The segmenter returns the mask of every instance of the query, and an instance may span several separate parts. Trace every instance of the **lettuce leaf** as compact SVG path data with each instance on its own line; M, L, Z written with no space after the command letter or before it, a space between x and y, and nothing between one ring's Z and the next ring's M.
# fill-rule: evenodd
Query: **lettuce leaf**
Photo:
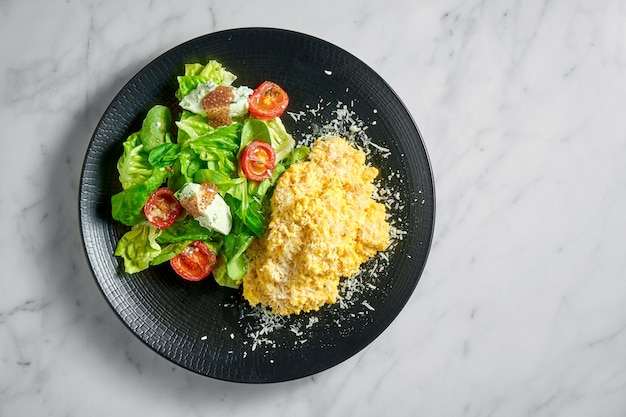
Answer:
M246 189L243 199L239 201L235 201L235 198L230 194L228 194L223 198L230 207L233 214L243 223L251 234L259 238L263 237L267 223L267 220L263 214L261 202L256 199L249 198L248 194Z
M114 219L128 226L134 226L145 220L143 212L143 208L149 196L162 185L166 177L166 173L164 169L154 169L152 174L145 182L134 184L128 188L120 192L115 194L111 197L112 215Z
M176 160L180 151L180 147L174 143L169 142L159 145L151 150L148 157L148 161L153 167L160 168L166 168L171 166Z
M294 149L285 160L285 167L287 168L292 165L303 161L307 159L310 154L311 150L308 146L299 146Z
M190 217L178 220L168 228L162 230L160 235L157 239L157 242L161 244L166 244L175 243L183 241L192 241L199 240L208 241L217 235L217 233L200 225L198 221Z
M249 181L248 186L248 194L254 198L255 197L263 203L265 197L269 190L273 188L277 181L279 177L283 174L286 169L286 165L280 163L275 166L274 171L271 177L260 182Z
M145 150L149 151L162 143L171 142L171 135L170 130L172 118L171 113L168 107L161 105L154 105L148 112L142 124L142 128L139 132L140 137Z
M213 131L197 137L188 143L190 147L199 153L206 149L220 149L229 151L233 153L239 150L240 144L240 140L239 138L242 126L237 123L235 123L228 126L222 126L213 130Z
M243 151L250 143L256 140L260 140L269 144L272 145L272 140L270 130L266 122L252 118L248 118L244 123L241 132L241 143L238 158L240 158Z
M149 163L147 151L145 152L138 132L130 135L123 143L123 153L118 160L117 164L117 168L119 175L119 180L124 190L135 184L139 184L144 182L153 174L153 166Z
M179 101L192 91L199 85L211 80L218 85L226 85L230 86L237 78L234 74L226 70L220 62L211 59L205 66L197 63L185 65L185 75L177 77L179 87L175 95Z
M270 132L271 144L276 153L276 162L280 162L294 150L295 146L295 141L290 133L288 133L281 119L277 117L277 118L269 120L264 122L267 126Z
M220 286L232 288L236 289L240 287L243 279L247 271L247 263L243 255L242 256L238 256L229 261L223 254L219 254L216 264L213 269L213 275L215 280Z
M161 253L161 247L156 240L160 234L160 230L146 221L136 225L122 236L117 245L114 255L122 257L124 261L124 269L126 273L131 274L147 269L151 265L151 261Z
M215 60L210 60L200 71L199 75L210 79L220 85L231 85L237 78L234 74L226 70L222 64Z
M200 136L207 134L215 129L208 124L206 116L197 115L187 111L183 111L180 120L175 123L178 128L178 135L177 142L180 146L184 146L188 141Z
M216 129L209 133L191 140L187 144L189 148L195 152L199 159L206 162L206 166L200 166L198 169L204 168L225 173L231 176L236 170L237 163L236 157L239 146L239 138L242 125L237 123L227 126L223 126ZM193 179L193 174L187 171L187 175Z
M180 186L172 186L171 188L176 190L180 188L187 182L193 182L194 174L203 167L203 162L198 155L193 149L187 147L181 150L178 156L178 163L176 172L179 172L179 177L183 177L177 179ZM175 181L173 177L171 181Z
M158 255L153 258L150 262L150 266L154 266L168 261L173 258L177 255L193 241L189 240L183 240L183 241L172 243L167 245L163 247Z
M206 169L199 169L194 176L194 182L199 183L208 182L217 186L221 195L230 194L241 201L241 194L242 192L241 187L245 182L245 178L239 177L234 178L230 175L216 170Z
M171 114L169 109L164 106L156 105L149 110L142 124L141 130L133 133L127 137L123 144L123 153L118 160L117 167L120 182L123 190L128 190L131 186L141 184L147 181L154 173L155 166L160 167L166 165L165 162L156 164L154 158L151 161L150 156L152 150L166 143L171 143L171 135L169 131L171 123ZM163 147L161 151L166 150Z
M223 244L221 253L213 270L213 274L216 281L219 285L232 288L239 288L244 277L247 272L247 262L245 256L245 252L256 238L239 218L233 218L233 231L228 235L223 237Z
M190 76L199 75L203 69L204 69L205 65L198 63L189 63L184 65L184 75L186 76Z

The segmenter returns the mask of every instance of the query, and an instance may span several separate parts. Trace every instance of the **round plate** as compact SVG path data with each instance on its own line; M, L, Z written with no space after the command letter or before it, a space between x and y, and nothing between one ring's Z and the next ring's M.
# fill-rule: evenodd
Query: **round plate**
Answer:
M422 273L430 248L434 224L435 199L431 167L420 133L403 103L385 81L363 62L347 52L323 40L293 31L262 28L244 28L213 33L184 43L166 52L145 67L128 82L110 104L96 128L86 154L81 177L79 211L84 248L94 276L104 295L118 316L134 334L160 355L189 370L218 379L249 383L262 383L284 381L308 376L330 368L357 353L382 333L400 312L410 297ZM205 63L210 59L217 60L238 77L234 85L256 86L265 80L277 81L290 95L289 114L282 117L287 128L298 142L320 133L330 121L352 135L374 142L368 162L380 169L379 186L385 191L396 237L390 249L369 261L347 289L343 289L341 302L314 312L286 318L273 318L247 306L240 291L220 287L212 280L190 283L177 278L167 263L133 275L124 274L120 259L112 255L118 241L127 228L111 218L110 197L120 189L116 167L124 139L139 128L147 110L157 102L175 108L176 76L183 73L185 63Z

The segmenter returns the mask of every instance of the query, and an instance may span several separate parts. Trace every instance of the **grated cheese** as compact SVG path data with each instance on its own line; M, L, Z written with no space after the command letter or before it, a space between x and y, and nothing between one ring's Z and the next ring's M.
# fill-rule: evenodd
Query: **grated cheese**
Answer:
M371 311L372 311L376 310L366 301L368 300L363 300L361 304Z

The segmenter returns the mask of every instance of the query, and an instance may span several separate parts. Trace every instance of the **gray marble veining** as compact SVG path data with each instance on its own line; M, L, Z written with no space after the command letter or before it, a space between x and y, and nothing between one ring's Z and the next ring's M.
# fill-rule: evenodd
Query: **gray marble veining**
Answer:
M4 180L0 182L0 214L3 230L0 246L4 269L0 285L0 415L53 416L115 415L342 416L418 415L439 416L623 416L626 412L626 258L623 254L626 231L626 6L619 0L537 1L410 1L226 2L6 0L0 2L0 117ZM279 27L301 31L335 43L365 61L384 77L407 105L424 136L433 165L437 192L437 220L431 256L417 289L399 317L372 345L339 366L303 380L264 386L237 385L194 375L155 355L124 327L107 305L91 277L81 246L77 208L81 164L92 132L110 101L132 75L166 50L185 41L216 30L249 26Z

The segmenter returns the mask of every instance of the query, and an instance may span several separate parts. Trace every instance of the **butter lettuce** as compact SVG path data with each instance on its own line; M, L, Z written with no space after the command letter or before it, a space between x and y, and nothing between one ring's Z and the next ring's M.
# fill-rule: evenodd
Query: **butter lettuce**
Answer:
M236 171L237 161L237 153L239 149L241 124L235 123L228 126L223 126L216 129L211 132L193 139L188 142L188 146L196 153L201 160L206 162L206 168L211 170L218 171L231 175Z
M288 133L281 119L279 118L275 118L264 122L267 126L270 134L271 144L276 153L276 160L277 162L281 161L289 155L295 148L295 141L290 133Z
M217 186L221 195L231 194L237 199L241 200L242 185L246 183L246 179L238 176L236 177L219 171L208 169L199 169L194 176L194 182L199 183L208 182Z
M238 158L240 158L245 148L252 142L256 140L260 140L271 145L272 141L270 130L266 122L252 118L248 118L245 122L242 129L240 146Z
M233 217L233 228L231 233L223 238L223 245L221 253L217 258L217 262L213 270L213 274L216 281L219 285L232 288L239 288L247 270L247 262L244 254L256 237L244 224L239 217Z
M150 163L148 159L148 153L145 151L138 132L130 135L123 144L123 153L118 160L117 165L119 176L119 180L124 190L135 184L139 184L144 182L152 175L154 167Z
M118 243L114 254L123 258L124 262L124 269L126 273L132 274L146 269L151 265L151 261L161 253L161 247L156 240L160 234L160 230L146 221L136 225L122 236Z
M159 145L151 150L148 157L148 161L153 167L158 168L166 168L172 165L176 160L180 151L180 147L176 144L170 142Z
M187 111L183 111L180 120L175 123L178 128L178 133L177 142L180 146L184 146L188 141L200 136L204 135L214 130L214 128L208 124L206 116L197 115Z
M226 85L230 86L237 78L234 74L226 70L220 62L211 59L205 66L197 63L189 64L185 64L185 72L183 76L177 76L179 87L175 94L178 99L181 100L201 84L211 81L218 85Z
M165 169L156 169L155 167L151 176L144 182L131 185L130 187L116 194L111 197L111 203L112 215L114 219L128 226L134 226L145 220L143 212L143 208L149 196L162 185L166 177L166 173Z
M162 248L160 252L150 261L149 266L155 266L168 261L173 258L177 255L191 243L194 241L192 240L181 240L181 241L174 243L168 245Z
M217 236L217 232L208 229L200 225L198 221L190 217L176 221L172 226L165 229L163 229L157 239L157 243L164 244L176 243L186 241L193 241L197 240L208 241Z
M171 113L168 107L161 105L154 105L148 112L142 124L142 129L138 132L145 150L149 151L159 145L167 142L171 142L171 135L170 130L172 118Z

